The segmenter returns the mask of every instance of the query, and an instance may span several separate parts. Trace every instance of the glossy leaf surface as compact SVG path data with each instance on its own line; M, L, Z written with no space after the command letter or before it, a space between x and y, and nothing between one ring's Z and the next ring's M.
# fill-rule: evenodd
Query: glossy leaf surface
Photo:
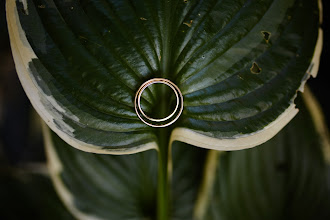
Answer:
M257 1L225 0L151 1L147 0L129 1L106 0L94 1L27 0L23 1L7 1L7 15L12 48L18 73L24 88L32 103L49 127L69 144L86 151L101 153L122 154L133 153L155 148L160 137L156 137L155 131L141 122L135 114L133 100L138 87L146 80L156 77L168 78L180 88L184 96L184 111L179 120L168 132L176 128L172 133L172 140L178 140L199 146L221 150L232 150L252 147L267 141L297 114L293 101L297 91L312 72L317 72L319 50L315 51L315 47L320 48L322 39L319 30L318 2L307 0L261 0ZM149 114L160 112L165 113L170 112L168 94L152 88L143 92L142 107Z

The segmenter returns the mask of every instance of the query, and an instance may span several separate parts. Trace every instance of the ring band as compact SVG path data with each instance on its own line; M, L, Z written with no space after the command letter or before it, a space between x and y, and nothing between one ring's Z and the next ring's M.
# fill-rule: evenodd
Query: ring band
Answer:
M137 115L140 119L143 122L148 125L152 127L164 127L168 126L172 124L178 119L181 114L183 110L183 96L180 90L174 83L167 79L161 78L155 78L147 81L142 84L136 93L135 98L135 110ZM164 84L168 86L174 91L176 98L176 106L174 110L171 114L164 118L158 119L152 118L146 115L142 109L141 106L141 97L144 90L148 87L153 84L158 84ZM161 124L159 122L166 122ZM152 123L152 122L156 122L157 123Z

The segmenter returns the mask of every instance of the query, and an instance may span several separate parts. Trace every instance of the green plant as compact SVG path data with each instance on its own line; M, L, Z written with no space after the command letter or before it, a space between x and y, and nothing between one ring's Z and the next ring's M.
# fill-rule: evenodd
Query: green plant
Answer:
M28 0L24 1L7 1L7 17L13 55L21 82L35 109L54 133L50 132L45 124L44 129L51 174L57 190L67 207L77 218L136 219L236 219L240 218L259 219L308 218L317 214L326 218L327 192L326 167L320 146L328 147L328 139L313 130L322 125L308 120L312 113L304 112L278 136L268 142L277 133L296 115L295 100L298 90L303 90L305 82L311 75L316 76L322 43L318 2L309 0L210 1L117 1L113 0L93 1L72 1ZM151 128L141 122L135 114L133 100L136 91L143 82L154 77L169 78L180 88L184 96L184 111L178 122L167 128ZM146 112L166 115L171 109L167 107L172 95L169 91L155 86L143 93L142 107ZM290 192L297 185L303 189L309 189L314 193L303 195L309 198L317 197L318 206L302 213L297 212L297 207L307 207L301 199L301 191ZM320 169L319 176L311 170L302 171L293 169L302 161ZM251 148L261 144L265 145L254 149L220 154L219 152ZM231 212L241 200L242 207L239 214ZM309 157L305 161L296 160L296 155ZM123 156L90 154L134 154ZM301 144L300 138L297 133L306 134ZM318 183L317 193L311 187ZM246 173L250 173L256 180L247 177ZM256 207L260 209L260 213L252 212ZM313 182L306 181L307 176L312 178ZM244 173L239 173L241 169L246 169ZM274 157L275 152L281 155ZM68 144L78 149L70 148Z

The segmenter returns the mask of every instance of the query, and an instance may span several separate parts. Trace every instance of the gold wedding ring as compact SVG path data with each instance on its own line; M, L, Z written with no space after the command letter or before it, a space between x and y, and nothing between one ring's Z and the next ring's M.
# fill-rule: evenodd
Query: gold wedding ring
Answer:
M135 110L137 115L140 119L143 122L148 125L152 127L165 127L170 125L174 123L180 116L183 110L183 96L180 90L174 83L167 79L161 78L155 78L147 81L142 84L136 93L135 98ZM176 105L174 110L171 114L164 118L158 119L147 116L141 107L141 96L144 90L152 84L164 84L170 87L174 92L176 99Z

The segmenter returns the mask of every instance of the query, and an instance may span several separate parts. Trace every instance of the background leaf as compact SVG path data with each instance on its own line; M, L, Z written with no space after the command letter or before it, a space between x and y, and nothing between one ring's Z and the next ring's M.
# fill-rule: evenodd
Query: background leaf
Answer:
M50 133L50 130L45 130L46 138L46 148L48 159L50 172L56 188L64 203L77 219L156 219L157 172L157 155L156 151L149 151L137 154L121 156L100 155L88 153L72 148L62 140L54 133Z
M185 220L189 220L193 219L194 208L199 190L203 177L204 166L206 160L207 150L200 148L195 147L181 142L174 142L172 148L172 155L173 167L172 171L171 192L171 196L172 210L170 219Z
M46 147L51 175L58 193L71 212L80 219L156 219L157 205L159 201L157 193L157 155L155 151L142 152L137 154L116 156L112 155L102 155L87 153L72 148L68 145L55 134L45 129ZM170 192L170 213L165 214L172 219L192 219L193 211L203 173L203 168L206 154L206 150L189 146L179 142L176 142L173 147L173 173L170 186L165 183L166 187L171 187Z
M216 179L214 186L209 195L208 207L200 219L321 219L329 219L330 215L329 209L330 201L329 163L326 163L326 159L329 159L329 138L325 143L323 134L319 133L317 127L320 126L313 121L312 111L306 109L300 98L298 104L300 108L300 112L296 118L282 131L270 141L253 149L222 154L217 166ZM309 104L315 105L315 100Z
M228 152L218 155L219 161L213 164L211 155L216 151L202 149L183 143L175 142L172 149L173 161L170 196L170 219L193 219L193 213L197 219L327 219L330 215L328 211L330 190L328 177L329 171L329 166L326 162L329 158L329 140L325 133L320 133L314 115L302 100L298 99L300 113L288 126L270 141L253 149L241 151ZM53 133L46 140L51 174L56 187L61 197L72 212L81 219L89 218L104 219L112 218L117 219L155 219L157 198L156 190L157 186L157 159L155 150L132 155L115 156L91 154L79 151L70 147ZM315 106L315 100L305 98L306 101ZM310 96L309 91L304 97ZM215 167L214 173L211 166Z

